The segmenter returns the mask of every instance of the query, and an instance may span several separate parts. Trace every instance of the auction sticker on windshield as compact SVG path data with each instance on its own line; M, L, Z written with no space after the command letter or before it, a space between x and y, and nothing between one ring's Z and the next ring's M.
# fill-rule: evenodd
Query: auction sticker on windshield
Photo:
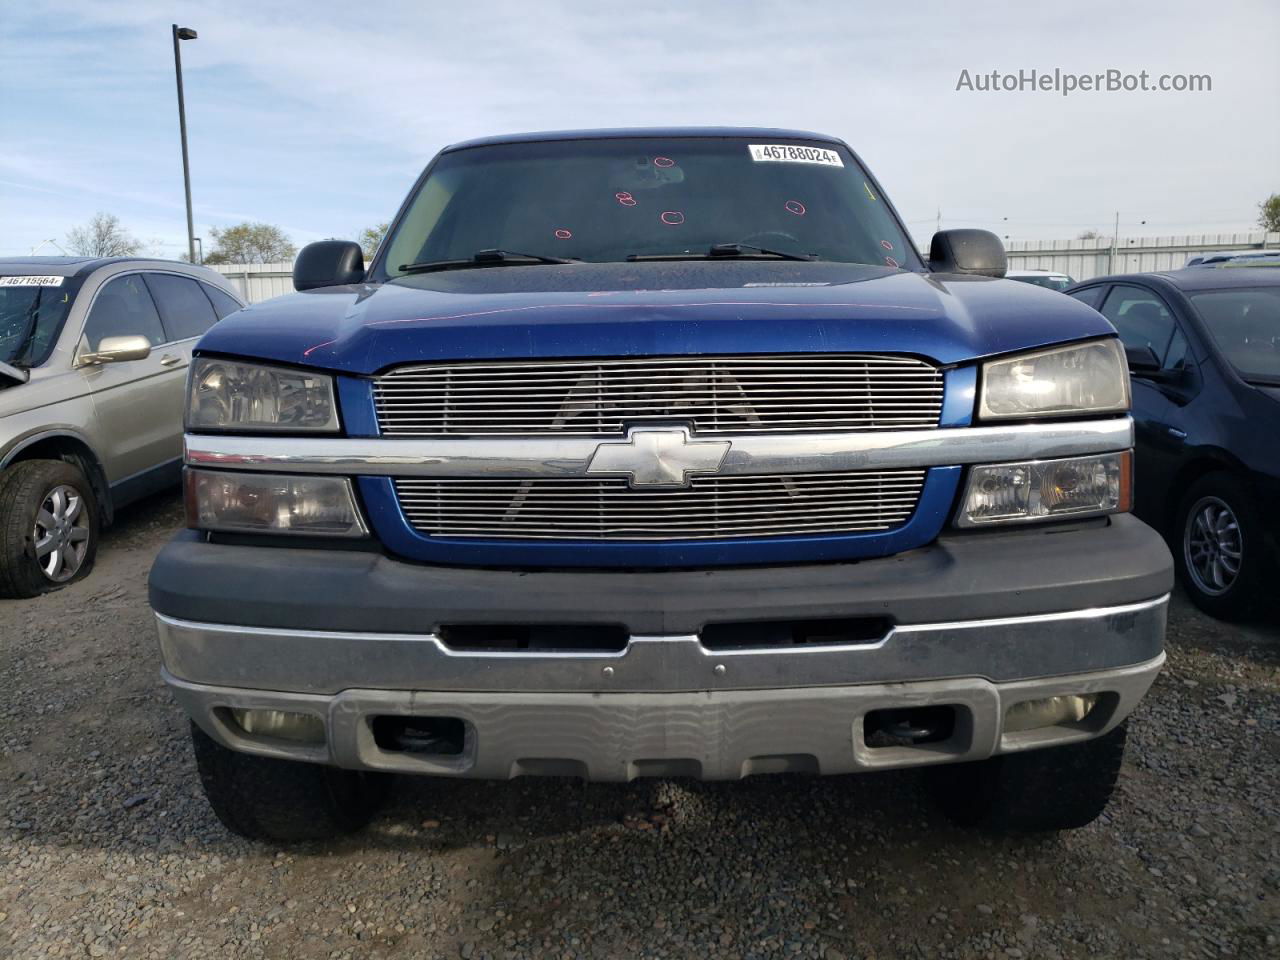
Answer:
M64 278L60 276L43 276L25 275L23 276L0 276L0 287L8 286L21 287L33 286L46 287L53 287L60 286L63 282Z
M749 152L754 162L786 162L807 163L840 167L845 166L838 152L822 148L791 144L780 144L770 145L748 144Z

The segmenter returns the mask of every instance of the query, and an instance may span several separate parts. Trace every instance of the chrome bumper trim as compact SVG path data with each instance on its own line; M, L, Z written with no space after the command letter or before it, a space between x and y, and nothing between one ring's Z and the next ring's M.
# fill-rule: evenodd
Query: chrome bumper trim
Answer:
M600 781L626 781L647 776L681 776L712 780L737 779L759 773L798 772L834 774L982 759L992 755L1078 742L1107 733L1129 714L1149 688L1166 659L1163 653L1146 661L1118 668L1000 684L973 677L906 683L681 693L458 693L349 689L332 696L192 684L163 674L173 696L206 732L229 748L253 754L336 765L343 768L504 780L524 775L565 775ZM461 753L435 756L385 750L376 743L371 718L389 715L445 716L462 720L466 731ZM956 711L955 729L947 739L926 744L871 747L864 736L865 717L871 710L947 705ZM228 721L228 708L283 710L314 714L326 720L326 743L306 746L248 735ZM1084 721L1021 732L1004 731L1007 708L1025 700L1084 693L1099 694L1099 704Z
M586 477L592 459L601 443L617 443L617 438L567 437L379 438L299 437L188 434L185 439L185 461L188 465L279 472L408 477ZM842 433L717 435L732 444L714 475L732 476L944 466L1061 457L1110 452L1133 446L1133 420L1127 416L1097 420L973 427Z
M1148 659L1162 650L1168 599L1167 595L1138 603L1041 615L895 626L879 640L866 643L715 650L704 647L697 636L636 636L619 652L553 652L461 651L449 648L436 635L310 631L187 622L156 614L163 664L173 676L194 683L332 695L348 688L542 693L672 692L813 687L845 684L906 682L975 675L998 682L1116 667Z

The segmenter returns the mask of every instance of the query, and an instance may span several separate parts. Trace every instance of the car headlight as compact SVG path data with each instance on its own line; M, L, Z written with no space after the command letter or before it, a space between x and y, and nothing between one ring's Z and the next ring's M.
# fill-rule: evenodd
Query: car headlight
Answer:
M1108 454L1039 461L1028 461L974 466L970 468L967 486L956 521L959 527L976 527L996 524L1077 518L1129 511L1132 505L1132 453L1128 450Z
M253 472L216 471L188 468L185 472L185 497L188 527L219 532L281 534L338 537L366 537L367 529L356 505L350 479L343 477L268 474Z
M1035 352L984 363L978 413L981 420L1017 419L1048 416L1127 412L1130 406L1128 369L1120 340L1109 338Z
M238 430L248 432L339 432L339 421L332 377L316 372L198 356L192 361L186 415L187 429Z

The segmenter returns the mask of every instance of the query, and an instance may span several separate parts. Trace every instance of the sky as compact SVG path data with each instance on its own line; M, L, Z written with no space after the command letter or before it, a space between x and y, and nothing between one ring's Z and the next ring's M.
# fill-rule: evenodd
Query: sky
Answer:
M24 255L48 239L66 246L66 233L98 211L113 213L155 254L177 258L185 249L185 219L170 23L194 27L200 37L182 44L196 235L245 220L277 223L298 244L328 237L356 238L362 228L390 219L425 163L444 145L472 137L527 130L707 124L787 127L820 131L844 138L873 170L919 242L926 243L936 225L984 227L1011 239L1069 238L1088 228L1111 234L1118 211L1121 237L1256 230L1257 203L1280 188L1280 4L1267 0L1014 3L976 0L961 4L916 0L897 3L614 0L461 3L304 0L198 3L97 0L0 1L0 255ZM964 74L1069 71L1210 75L1209 92L988 92L957 88Z

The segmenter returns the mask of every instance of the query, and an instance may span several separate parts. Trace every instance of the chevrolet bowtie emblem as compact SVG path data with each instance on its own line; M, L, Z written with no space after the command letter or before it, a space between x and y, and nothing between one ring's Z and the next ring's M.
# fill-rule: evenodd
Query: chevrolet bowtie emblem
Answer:
M731 447L731 441L704 441L691 438L688 430L683 428L653 429L636 428L631 431L627 440L606 442L598 445L588 464L586 473L596 475L626 475L631 487L651 486L688 487L691 474L716 473Z

